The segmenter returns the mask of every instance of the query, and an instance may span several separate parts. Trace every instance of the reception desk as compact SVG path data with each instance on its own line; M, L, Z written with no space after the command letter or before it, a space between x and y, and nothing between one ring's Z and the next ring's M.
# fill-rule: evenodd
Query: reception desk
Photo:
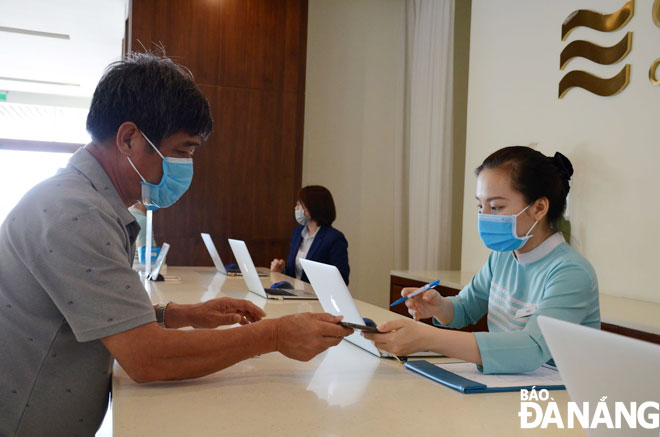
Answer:
M613 296L600 293L599 298L601 314L602 329L608 331L660 344L660 304ZM400 291L404 286L417 287L430 282L436 279L440 279L441 287L437 287L443 295L455 295L472 280L474 273L458 271L410 271L392 270L391 274L390 303L400 296ZM406 309L400 305L398 313L407 315Z
M276 352L253 358L211 375L199 379L177 382L137 384L115 363L113 379L113 434L118 437L129 436L333 436L446 435L450 436L585 435L583 430L520 429L520 394L515 392L472 395L464 395L407 370L395 360L376 357L344 340L339 345L306 362L293 361ZM210 268L170 268L166 274L181 276L182 282L151 283L149 291L153 303L172 300L181 303L192 303L224 296L247 299L264 309L270 317L308 311L322 312L318 301L287 301L267 300L247 291L242 277L223 277ZM404 316L357 300L361 314L380 323ZM563 411L569 398L565 391L555 391L553 396ZM295 280L273 273L270 278L262 279L265 286L282 279ZM437 358L433 361L454 361L447 358ZM304 284L296 281L296 288Z

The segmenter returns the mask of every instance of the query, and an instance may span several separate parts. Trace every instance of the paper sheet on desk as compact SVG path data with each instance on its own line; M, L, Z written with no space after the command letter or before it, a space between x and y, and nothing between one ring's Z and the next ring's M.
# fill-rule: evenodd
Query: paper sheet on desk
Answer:
M460 363L435 364L436 366L465 378L485 385L489 388L497 388L517 386L558 386L563 385L559 372L555 369L549 366L544 366L532 372L528 372L520 374L484 374L480 372L475 364L471 363L460 362Z

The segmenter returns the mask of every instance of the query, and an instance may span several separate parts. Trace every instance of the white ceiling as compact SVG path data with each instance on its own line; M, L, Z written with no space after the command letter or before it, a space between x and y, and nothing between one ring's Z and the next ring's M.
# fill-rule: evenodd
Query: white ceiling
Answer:
M11 91L70 96L91 97L105 67L111 62L120 59L127 0L0 0L0 28L9 28L68 35L70 39L57 38L4 31L0 31L0 78L13 78L26 80L20 81L0 79L0 91L10 90L7 101L11 101ZM74 85L41 84L28 81L54 82Z

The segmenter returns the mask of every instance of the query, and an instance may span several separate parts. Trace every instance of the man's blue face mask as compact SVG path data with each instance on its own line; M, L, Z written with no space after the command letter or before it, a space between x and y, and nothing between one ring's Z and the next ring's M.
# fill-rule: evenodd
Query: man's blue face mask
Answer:
M532 205L530 204L517 214L514 215L478 214L478 229L482 240L489 249L496 251L512 251L521 249L532 236L530 233L539 221L537 220L524 237L518 237L516 232L517 226L517 217L527 210Z
M175 203L187 190L192 182L193 174L193 162L192 158L175 158L169 157L165 158L145 134L140 131L144 138L159 155L162 159L163 173L162 179L158 185L151 184L143 177L132 162L130 158L127 158L130 164L142 180L142 202L149 210L155 210L168 207Z

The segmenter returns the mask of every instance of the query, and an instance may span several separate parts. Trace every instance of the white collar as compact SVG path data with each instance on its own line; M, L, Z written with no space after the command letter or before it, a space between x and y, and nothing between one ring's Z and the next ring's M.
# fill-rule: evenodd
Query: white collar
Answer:
M310 236L309 230L307 225L305 225L301 233L301 236L306 239L309 238L314 238L316 234L317 234L321 227L319 226L314 234Z
M528 252L518 254L512 253L519 264L529 264L538 261L553 251L556 247L565 242L562 232L556 232L545 240L538 246L532 250Z

